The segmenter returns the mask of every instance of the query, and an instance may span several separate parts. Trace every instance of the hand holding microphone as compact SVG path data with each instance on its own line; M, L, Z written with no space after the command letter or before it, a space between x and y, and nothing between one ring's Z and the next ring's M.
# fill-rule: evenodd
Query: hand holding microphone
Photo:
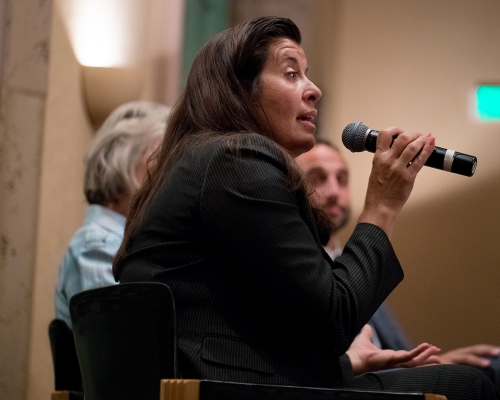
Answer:
M415 179L424 164L435 148L435 138L428 134L423 135L417 132L405 132L401 129L394 127L381 130L377 135L377 144L373 143L372 151L378 149L374 157L363 210L358 221L369 223L379 226L390 239L396 219L412 191ZM362 128L363 135L360 140L355 136L353 142L361 141L361 146L353 147L357 152L366 149L366 141L364 137L366 130ZM342 139L346 145L346 140Z
M424 164L427 166L470 177L474 174L477 166L477 158L473 156L439 147L435 147L435 149ZM379 131L375 130L369 128L361 122L354 122L347 125L344 129L342 135L343 144L352 152L368 151L374 153L376 149L376 143Z

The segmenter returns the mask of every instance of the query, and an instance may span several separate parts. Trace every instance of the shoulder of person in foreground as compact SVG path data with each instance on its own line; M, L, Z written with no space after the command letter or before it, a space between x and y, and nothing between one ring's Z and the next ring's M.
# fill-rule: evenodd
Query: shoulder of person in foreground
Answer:
M214 134L210 139L205 142L197 142L200 144L194 148L201 151L208 151L214 156L228 155L235 156L250 157L258 155L266 156L279 161L284 162L286 157L282 148L270 138L262 134L251 132L240 132L231 134ZM202 148L197 147L202 144ZM206 150L201 149L206 147Z

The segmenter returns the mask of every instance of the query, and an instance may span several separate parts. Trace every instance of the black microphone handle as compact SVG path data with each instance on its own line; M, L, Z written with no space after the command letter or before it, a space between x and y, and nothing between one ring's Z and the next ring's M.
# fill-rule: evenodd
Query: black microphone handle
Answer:
M424 165L434 168L470 177L474 174L477 166L477 158L467 154L457 152L436 146L435 149L431 154ZM370 152L375 153L376 147L376 142L379 131L373 130L369 130L366 135L365 140L365 149Z

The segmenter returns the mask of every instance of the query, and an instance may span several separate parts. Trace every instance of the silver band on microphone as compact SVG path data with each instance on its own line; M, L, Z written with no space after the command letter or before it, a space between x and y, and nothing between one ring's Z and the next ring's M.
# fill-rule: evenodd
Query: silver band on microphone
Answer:
M450 149L448 149L445 154L443 162L443 170L450 172L451 172L454 159L455 151Z

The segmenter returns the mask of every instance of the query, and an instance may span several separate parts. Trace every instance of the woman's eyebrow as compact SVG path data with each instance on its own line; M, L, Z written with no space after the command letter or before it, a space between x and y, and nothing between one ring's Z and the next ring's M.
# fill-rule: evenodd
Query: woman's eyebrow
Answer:
M282 63L289 61L290 61L295 64L299 64L299 63L298 59L294 56L289 55L285 54L282 60ZM305 70L305 74L307 74L309 67L306 67Z

